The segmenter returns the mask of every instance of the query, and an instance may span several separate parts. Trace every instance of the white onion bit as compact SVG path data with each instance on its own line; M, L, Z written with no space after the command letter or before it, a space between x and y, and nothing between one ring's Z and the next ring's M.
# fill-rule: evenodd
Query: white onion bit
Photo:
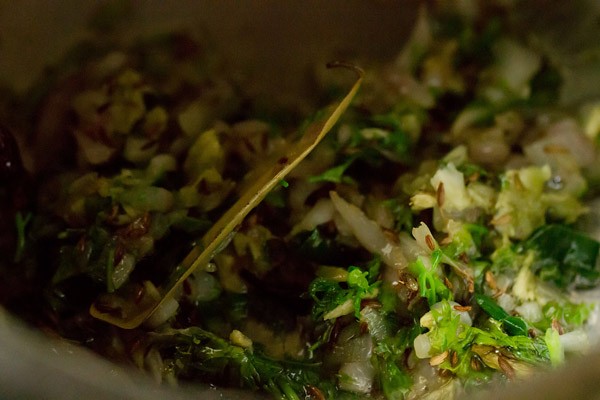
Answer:
M336 192L332 191L330 194L331 199L336 210L347 224L351 232L360 243L364 247L371 252L382 257L382 261L387 265L395 269L405 269L408 263L400 247L386 236L380 226L372 220L367 217L364 212L357 207L343 200Z
M339 379L339 385L341 389L356 393L365 394L370 393L373 385L373 381L375 373L374 369L368 360L361 362L350 362L343 364L339 371L340 378Z

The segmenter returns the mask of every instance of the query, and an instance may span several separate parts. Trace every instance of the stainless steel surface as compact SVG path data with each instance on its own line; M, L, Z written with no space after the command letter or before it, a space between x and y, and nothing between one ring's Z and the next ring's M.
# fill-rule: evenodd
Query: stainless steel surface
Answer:
M56 400L82 399L91 400L125 399L130 400L152 400L157 399L182 400L196 398L209 400L223 398L234 400L241 399L248 400L264 398L260 396L232 391L220 391L204 387L177 388L159 385L148 377L140 374L136 371L122 367L101 358L83 348L59 339L51 339L33 331L0 308L0 399L7 400L33 399Z

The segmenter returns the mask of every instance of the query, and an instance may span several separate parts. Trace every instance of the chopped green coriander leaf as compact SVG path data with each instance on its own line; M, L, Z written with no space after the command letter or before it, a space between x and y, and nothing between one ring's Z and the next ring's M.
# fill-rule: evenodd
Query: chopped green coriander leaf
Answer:
M329 169L319 175L309 177L309 182L314 183L325 182L342 183L342 182L349 183L353 180L349 177L344 175L346 171L358 157L352 156L345 161L343 163Z
M364 299L377 297L378 291L378 287L382 283L370 274L373 273L378 274L379 267L373 267L380 262L372 262L369 270L365 271L355 266L348 267L347 281L345 283L323 278L317 278L310 285L308 293L315 303L312 311L313 319L317 320L324 319L328 320L352 313L358 318L360 318L361 304Z
M435 249L430 257L419 256L416 260L409 265L409 271L416 277L419 287L420 296L427 299L430 306L442 300L452 300L452 293L440 277L440 273L439 269L441 265L442 251L439 249Z

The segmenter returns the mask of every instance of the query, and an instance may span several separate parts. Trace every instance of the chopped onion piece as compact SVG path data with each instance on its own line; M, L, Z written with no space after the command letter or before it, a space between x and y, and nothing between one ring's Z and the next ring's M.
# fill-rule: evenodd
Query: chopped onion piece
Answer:
M128 253L125 253L119 262L114 268L114 271L112 275L112 282L115 289L117 289L123 285L128 278L130 274L133 270L135 266L136 261L134 256Z
M151 348L148 352L144 358L144 364L146 368L150 373L158 384L162 382L162 373L164 369L164 363L159 351L155 348Z
M516 303L514 297L506 293L503 293L496 299L499 306L509 313L510 313L515 309Z
M472 202L466 188L463 173L458 170L453 163L449 162L445 167L438 169L433 177L431 178L430 183L434 190L440 190L440 185L443 185L443 190L445 193L444 200L442 204L438 204L440 208L449 212L460 212L472 206Z
M418 244L417 241L404 232L399 233L400 246L403 252L406 256L409 262L416 260L418 256L425 256L429 253Z
M169 298L162 302L160 306L156 309L146 321L145 325L151 328L155 328L161 325L175 315L179 307L178 301L173 298Z
M339 385L341 389L356 393L365 394L369 393L372 389L375 370L369 361L364 361L360 362L351 362L343 364L339 371Z
M336 210L348 225L351 231L358 241L368 250L373 253L381 256L384 263L389 266L396 269L404 269L407 265L407 261L400 247L386 236L380 226L366 216L362 210L342 199L337 193L332 191L330 194L331 199Z
M345 302L339 305L332 310L327 313L323 316L324 320L327 320L350 314L354 311L354 305L352 299L347 299Z
M428 358L432 356L431 351L431 343L428 334L424 333L417 336L414 340L414 346L415 354L418 358L423 359Z
M576 330L569 332L565 333L559 336L559 338L565 352L570 353L584 353L588 351L590 347L590 343L588 335L582 330Z
M332 202L328 199L322 199L317 202L313 208L309 210L301 221L293 228L291 234L293 235L304 230L310 231L316 228L316 227L333 219L334 209Z
M439 247L438 243L435 240L428 226L423 222L421 222L418 228L413 228L412 233L418 245L428 254L429 254L435 249Z
M189 285L189 293L187 297L192 303L209 301L215 299L221 292L218 281L212 274L204 271L197 271L188 278L187 282Z
M523 317L523 318L532 323L540 322L543 317L542 310L540 304L534 301L530 301L524 303L514 309Z

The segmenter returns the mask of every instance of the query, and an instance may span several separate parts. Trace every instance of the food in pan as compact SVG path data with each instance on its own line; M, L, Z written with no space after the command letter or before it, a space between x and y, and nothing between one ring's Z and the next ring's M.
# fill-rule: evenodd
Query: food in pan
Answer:
M6 120L0 136L2 222L1 299L6 307L47 332L79 343L115 361L136 366L165 383L196 382L268 392L275 398L448 398L497 382L513 382L563 363L565 359L590 347L589 324L596 306L573 295L598 285L598 242L577 229L576 222L587 214L586 200L596 195L599 178L598 141L600 108L592 103L561 108L562 65L532 41L524 41L510 31L508 5L487 5L473 15L451 10L421 11L411 37L391 62L334 63L342 68L315 67L314 83L317 94L310 101L282 104L252 97L242 76L228 69L189 34L177 33L148 38L123 47L100 41L81 44L25 96L1 104Z

